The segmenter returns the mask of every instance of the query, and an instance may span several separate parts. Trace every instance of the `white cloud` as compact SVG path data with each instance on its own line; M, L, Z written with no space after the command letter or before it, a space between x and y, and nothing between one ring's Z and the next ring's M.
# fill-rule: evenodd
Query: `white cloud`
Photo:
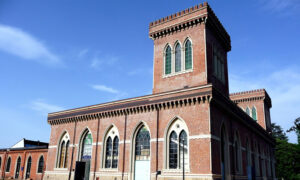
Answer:
M280 13L282 15L289 15L293 13L294 11L299 9L300 7L300 1L298 0L259 0L262 5L263 8L272 12L276 13Z
M32 101L29 106L30 108L30 109L34 110L43 114L47 114L53 112L61 111L65 109L64 108L56 105L46 103L45 101L41 99L37 99L37 100Z
M293 122L296 118L300 117L300 94L299 96L300 88L300 73L296 67L288 67L271 73L265 76L261 74L256 74L255 79L252 73L242 77L235 75L230 74L230 88L231 92L235 92L247 90L265 88L269 94L272 100L272 106L271 113L272 121L282 126L286 130L292 126ZM290 142L296 142L296 134L289 134Z
M145 75L152 74L153 68L137 68L133 70L128 72L128 75L131 76L137 75L140 74Z
M1 24L0 25L0 50L4 51L13 55L18 56L24 59L31 60L46 64L52 65L56 65L61 63L59 57L52 53L44 44L28 33L25 32L20 29L13 27Z
M114 56L106 56L102 57L96 56L92 59L90 66L95 69L100 70L98 69L102 69L103 66L112 66L116 64L119 60L119 58Z
M89 51L88 49L81 49L83 50L79 51L78 56L80 58L84 57Z
M91 87L96 90L97 90L110 93L116 94L121 93L119 91L113 88L103 85L92 85Z

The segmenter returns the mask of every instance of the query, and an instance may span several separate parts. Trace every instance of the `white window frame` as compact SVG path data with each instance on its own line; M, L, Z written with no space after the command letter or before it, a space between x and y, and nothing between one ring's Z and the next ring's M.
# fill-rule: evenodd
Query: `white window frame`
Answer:
M103 151L102 155L103 159L102 157L102 169L107 170L113 170L118 171L119 166L120 148L120 138L118 130L116 126L114 125L112 125L107 131L107 132L103 140L103 148L102 153ZM117 168L112 168L112 163L113 159L111 159L111 166L110 168L106 168L105 165L106 155L107 139L110 137L112 141L112 153L113 154L114 147L113 144L115 136L116 138L117 136L119 140L118 149L118 159ZM114 156L112 155L112 157Z

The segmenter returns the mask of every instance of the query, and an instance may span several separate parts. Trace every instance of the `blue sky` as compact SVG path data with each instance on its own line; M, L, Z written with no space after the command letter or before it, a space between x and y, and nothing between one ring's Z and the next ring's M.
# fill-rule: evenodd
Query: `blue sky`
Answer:
M9 147L22 138L44 141L49 141L50 127L47 123L47 113L72 108L95 104L120 99L150 94L152 89L152 74L153 42L148 37L148 26L150 22L182 10L200 3L202 1L188 0L183 1L175 0L128 1L66 0L28 0L24 1L12 0L0 0L0 101L0 148ZM210 0L209 3L231 36L232 42L232 50L229 54L230 92L261 88L266 88L273 101L271 112L272 121L280 125L285 129L289 128L294 120L300 116L300 18L300 0L258 0L240 1L232 0L222 1ZM296 135L292 133L288 135L291 142L296 142Z

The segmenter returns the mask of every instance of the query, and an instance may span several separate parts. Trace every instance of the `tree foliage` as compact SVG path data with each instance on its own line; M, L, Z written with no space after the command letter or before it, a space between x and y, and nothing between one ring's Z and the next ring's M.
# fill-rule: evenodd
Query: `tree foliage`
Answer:
M299 142L298 144L289 143L286 134L280 126L275 124L276 123L272 123L272 135L276 140L275 154L276 162L276 177L279 179L296 180L300 179L300 146ZM299 140L299 128L299 123L300 119L299 117L296 121L295 119L294 125L288 132L294 131L298 132L298 142Z

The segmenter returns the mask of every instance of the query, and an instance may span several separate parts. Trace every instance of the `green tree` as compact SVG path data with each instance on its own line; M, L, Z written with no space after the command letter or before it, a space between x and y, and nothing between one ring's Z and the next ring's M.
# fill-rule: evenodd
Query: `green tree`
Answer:
M277 125L276 123L272 123L271 125L272 131L272 136L274 139L278 139L286 141L288 141L288 137L287 137L285 132L284 131L281 126Z
M288 132L292 132L293 130L296 134L298 138L298 146L300 143L300 117L298 118L294 121L294 125L288 130L286 131Z

